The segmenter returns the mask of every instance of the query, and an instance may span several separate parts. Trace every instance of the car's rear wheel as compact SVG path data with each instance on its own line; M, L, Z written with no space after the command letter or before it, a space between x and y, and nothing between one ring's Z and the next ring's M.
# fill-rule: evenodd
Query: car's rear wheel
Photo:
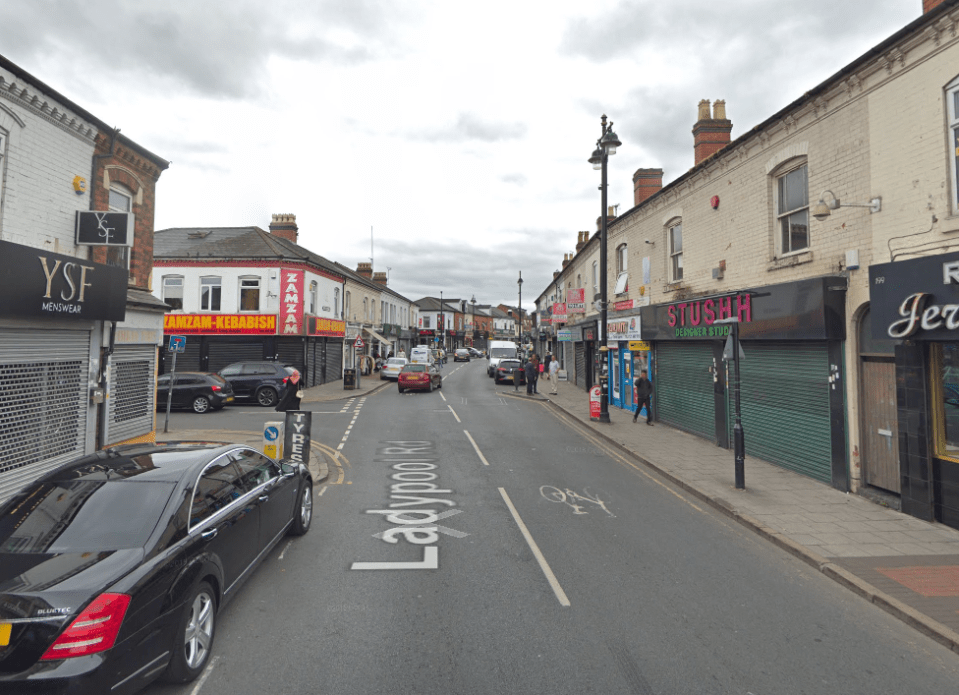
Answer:
M313 505L312 498L312 486L309 481L305 481L300 493L297 509L297 514L290 529L289 533L294 536L301 536L307 533L311 525Z
M405 390L404 387L398 385L398 389L399 393L404 393Z
M271 387L261 387L256 393L257 402L264 407L270 407L275 405L278 400L278 395L276 390Z
M428 392L432 392L434 389L433 382L431 378L429 381L428 390Z
M192 409L197 413L204 413L210 410L210 403L209 399L204 396L198 396L194 398L192 405Z
M174 646L172 658L164 675L163 679L169 682L184 683L192 681L198 677L208 662L211 654L215 634L216 600L212 587L206 582L200 582L190 596L184 607Z

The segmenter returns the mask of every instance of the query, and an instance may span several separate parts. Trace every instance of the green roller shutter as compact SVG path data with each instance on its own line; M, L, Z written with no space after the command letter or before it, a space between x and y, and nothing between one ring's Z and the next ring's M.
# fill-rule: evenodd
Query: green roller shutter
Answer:
M745 356L740 365L742 383L741 396L742 419L746 454L827 483L831 483L831 443L828 351L826 343L765 343L743 342ZM732 429L735 422L734 399L731 389L727 389L729 441L733 442ZM732 379L732 364L728 375Z
M713 365L712 343L657 343L655 355L654 410L659 421L715 441L714 384L710 370Z

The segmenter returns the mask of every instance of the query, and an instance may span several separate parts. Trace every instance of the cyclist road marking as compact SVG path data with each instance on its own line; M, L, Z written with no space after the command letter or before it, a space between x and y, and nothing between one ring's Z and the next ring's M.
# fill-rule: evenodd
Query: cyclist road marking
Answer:
M539 548L532 537L529 531L509 497L504 488L498 488L500 493L522 533L561 605L565 607L570 607L570 602Z
M464 430L464 432L471 443L474 449L484 465L488 466L490 465L485 457L472 437L468 431Z

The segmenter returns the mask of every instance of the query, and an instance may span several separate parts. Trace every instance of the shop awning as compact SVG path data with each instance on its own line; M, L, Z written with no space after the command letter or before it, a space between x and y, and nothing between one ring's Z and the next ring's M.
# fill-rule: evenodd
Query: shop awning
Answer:
M392 341L373 330L364 326L363 330L384 344L391 345Z

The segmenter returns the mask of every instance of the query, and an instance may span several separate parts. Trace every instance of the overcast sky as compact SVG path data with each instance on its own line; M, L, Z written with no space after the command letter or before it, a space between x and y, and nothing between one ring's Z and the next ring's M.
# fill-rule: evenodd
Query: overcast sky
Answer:
M137 0L3 0L0 4L0 50L9 59L171 164L158 183L155 228L206 226L268 226L272 213L295 213L303 247L351 267L370 258L372 226L374 270L389 272L391 287L412 300L425 295L476 298L478 303L516 303L518 271L522 270L525 308L545 289L581 230L594 231L600 211L599 176L587 162L600 133L599 116L607 113L624 144L610 161L610 204L632 207L632 175L639 167L663 167L666 184L693 166L692 128L700 99L725 99L735 139L920 15L922 0L589 0L488 0L480 4L445 0L204 0L152 2Z

